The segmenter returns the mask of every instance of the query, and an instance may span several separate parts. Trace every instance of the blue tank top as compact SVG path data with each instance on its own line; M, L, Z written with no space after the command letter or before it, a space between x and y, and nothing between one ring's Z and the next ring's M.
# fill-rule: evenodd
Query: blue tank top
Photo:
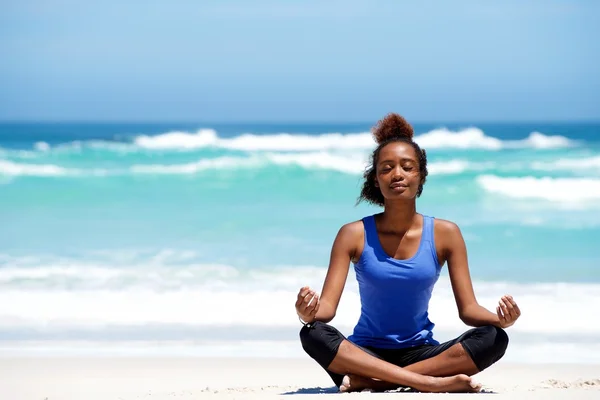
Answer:
M423 215L423 227L419 246L415 255L409 259L401 260L391 257L385 253L378 237L374 216L372 215L362 219L365 231L365 239L364 248L359 260L354 266L358 283L361 302L361 316L348 340L358 345L380 348L402 348L425 344L440 344L433 337L434 324L428 318L428 307L434 285L438 280L441 268L439 264L434 242L434 218Z

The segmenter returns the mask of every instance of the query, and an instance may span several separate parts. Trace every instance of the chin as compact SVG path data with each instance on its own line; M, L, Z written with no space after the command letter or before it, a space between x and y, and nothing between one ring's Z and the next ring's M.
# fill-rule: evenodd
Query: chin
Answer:
M391 201L410 201L415 199L416 197L415 195L407 194L398 194L394 195L385 197L386 200Z

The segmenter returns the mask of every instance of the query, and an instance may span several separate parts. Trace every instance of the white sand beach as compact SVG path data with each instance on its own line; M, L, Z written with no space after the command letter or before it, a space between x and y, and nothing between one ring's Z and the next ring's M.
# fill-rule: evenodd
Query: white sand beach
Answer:
M460 398L473 398L474 394L374 393L365 392L348 394L339 394L327 376L314 361L307 359L206 358L92 357L57 358L47 357L25 357L9 358L0 358L0 400L117 400L150 399L156 400L213 398L218 399L317 399L345 397L360 398L395 398L406 397L422 399ZM482 394L493 394L502 399L600 399L600 365L539 364L505 364L501 363L475 376L484 385Z

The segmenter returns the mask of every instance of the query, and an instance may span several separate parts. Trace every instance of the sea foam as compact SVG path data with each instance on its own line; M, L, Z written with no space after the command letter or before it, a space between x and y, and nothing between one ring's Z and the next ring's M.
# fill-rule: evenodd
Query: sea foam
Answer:
M13 176L59 176L72 175L78 172L71 170L58 166L50 164L35 164L17 163L0 159L0 175Z
M243 151L303 151L359 149L368 150L375 148L375 142L369 132L348 134L334 133L326 133L319 135L309 135L284 133L264 135L260 135L248 133L232 138L221 138L213 129L202 129L194 133L186 132L170 132L154 136L142 135L135 138L134 143L141 148L157 150L186 150L211 147ZM577 143L563 136L547 136L538 132L532 132L527 139L512 141L503 141L497 138L488 136L479 128L474 127L453 131L443 128L437 129L415 136L415 141L427 149L472 149L499 150L505 148L528 148L541 149L573 146Z
M551 162L542 162L538 161L531 164L532 169L548 171L562 170L563 171L581 171L600 170L600 156L594 156L596 157L576 158L560 158Z
M82 169L84 168L69 168L53 164L43 164L23 163L11 162L13 161L0 160L0 176L17 177L21 176L38 177L101 177L110 175L119 172L117 171L112 171L108 169L100 168Z
M538 199L555 202L572 203L591 202L600 200L600 179L588 178L521 177L501 177L493 175L482 175L477 177L477 182L486 191L491 193L519 199Z
M53 164L42 164L22 163L0 160L0 175L15 177L20 176L51 177L104 177L130 175L189 175L211 170L220 171L243 169L263 169L277 166L290 167L297 167L307 170L325 170L354 175L361 175L368 165L366 154L358 153L343 154L328 152L272 153L252 154L248 156L225 156L209 158L203 158L196 161L185 163L159 164L141 164L137 163L130 166L106 168L69 168ZM493 166L493 164L479 164L459 159L447 160L449 161L432 162L427 166L431 175L458 174L471 169L476 170L482 170Z
M117 267L63 260L55 263L34 267L12 266L10 261L0 269L0 335L10 331L33 329L42 336L55 333L66 334L92 329L101 333L103 329L136 331L152 326L160 328L163 334L181 329L209 329L228 326L263 327L286 329L297 326L298 322L293 310L293 305L300 287L308 285L319 291L327 270L323 267L311 266L283 266L279 268L255 268L250 270L215 264L163 265L146 266L142 264ZM600 322L588 317L590 311L600 308L600 285L572 283L527 283L475 281L474 286L479 303L493 311L503 294L512 294L524 313L513 329L517 332L567 336L575 332L582 335L600 335ZM439 329L457 331L464 327L458 317L450 283L446 276L442 276L435 289L429 313ZM349 330L356 322L361 310L356 281L351 271L335 322L336 326ZM556 323L556 315L560 315L561 323Z

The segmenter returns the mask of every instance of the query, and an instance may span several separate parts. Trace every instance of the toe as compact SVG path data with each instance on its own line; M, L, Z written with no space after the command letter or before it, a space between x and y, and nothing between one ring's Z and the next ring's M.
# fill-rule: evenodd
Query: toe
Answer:
M482 387L481 383L477 382L473 380L470 381L470 386L472 387L474 391L478 392L480 391Z
M346 392L350 390L350 377L346 375L343 379L341 384L339 388L340 392Z

